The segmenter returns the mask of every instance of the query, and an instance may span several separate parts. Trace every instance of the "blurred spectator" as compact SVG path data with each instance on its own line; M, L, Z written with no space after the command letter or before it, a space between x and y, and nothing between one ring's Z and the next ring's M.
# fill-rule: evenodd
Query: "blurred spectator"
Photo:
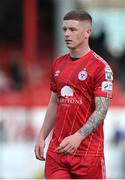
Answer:
M95 51L101 56L107 60L108 60L109 63L109 52L108 52L106 44L105 45L106 39L106 33L103 29L98 35L97 37L91 37L90 41L90 45L93 50Z
M120 128L116 128L115 132L114 133L113 141L115 145L120 147L122 151L122 163L121 161L122 165L122 173L123 171L122 175L123 173L123 178L125 178L125 128L124 130Z
M11 57L9 69L10 78L12 79L12 88L18 90L22 89L24 86L24 81L22 67L20 55L17 51L16 53L13 53L15 54Z
M0 93L3 93L8 91L9 89L9 80L6 74L3 70L0 69Z

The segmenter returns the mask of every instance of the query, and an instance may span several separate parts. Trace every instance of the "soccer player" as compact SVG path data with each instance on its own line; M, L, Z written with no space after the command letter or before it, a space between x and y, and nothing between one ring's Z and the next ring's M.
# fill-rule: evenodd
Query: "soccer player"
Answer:
M52 93L43 124L41 128L35 148L35 154L37 159L44 160L44 153L45 139L54 127L52 138L49 145L46 157L45 170L45 177L48 179L106 179L104 153L104 147L103 124L109 105L112 94L112 82L113 78L112 71L110 67L105 60L95 53L89 46L89 40L92 30L92 17L87 12L80 10L72 10L65 15L63 21L63 31L66 44L69 49L69 53L59 57L55 60L52 66L51 77L51 89Z

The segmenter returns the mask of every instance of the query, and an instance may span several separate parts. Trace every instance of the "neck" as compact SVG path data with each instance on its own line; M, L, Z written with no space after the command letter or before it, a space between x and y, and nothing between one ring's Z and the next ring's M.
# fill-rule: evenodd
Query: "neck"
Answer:
M82 48L70 49L70 56L72 57L79 58L83 56L89 52L90 50L89 46L83 48L82 46Z

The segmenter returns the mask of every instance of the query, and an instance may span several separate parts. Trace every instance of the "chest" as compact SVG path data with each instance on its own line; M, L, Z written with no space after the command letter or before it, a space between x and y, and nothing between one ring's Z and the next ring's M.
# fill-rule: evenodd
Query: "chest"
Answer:
M64 63L60 63L55 69L55 81L58 89L60 89L64 86L67 85L74 88L79 89L79 91L84 89L85 90L91 89L93 86L94 80L93 82L94 77L93 70L93 65L91 63L87 62L68 62L70 63L66 62Z

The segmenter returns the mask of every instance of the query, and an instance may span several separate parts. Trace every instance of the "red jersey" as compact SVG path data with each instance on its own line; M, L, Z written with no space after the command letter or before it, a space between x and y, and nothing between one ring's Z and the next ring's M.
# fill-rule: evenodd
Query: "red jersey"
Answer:
M97 96L112 97L112 82L113 78L111 69L105 60L104 60L93 51L91 50L84 56L75 61L70 58L70 54L67 54L56 59L53 64L52 68L51 77L51 90L57 93L58 100L57 103L57 110L56 121L54 129L52 138L49 146L49 150L55 150L64 138L75 133L77 131L88 121L88 119L95 109L95 97ZM82 141L79 147L76 152L76 154L81 156L85 155L100 156L104 154L104 146L103 123L98 126L98 128Z

